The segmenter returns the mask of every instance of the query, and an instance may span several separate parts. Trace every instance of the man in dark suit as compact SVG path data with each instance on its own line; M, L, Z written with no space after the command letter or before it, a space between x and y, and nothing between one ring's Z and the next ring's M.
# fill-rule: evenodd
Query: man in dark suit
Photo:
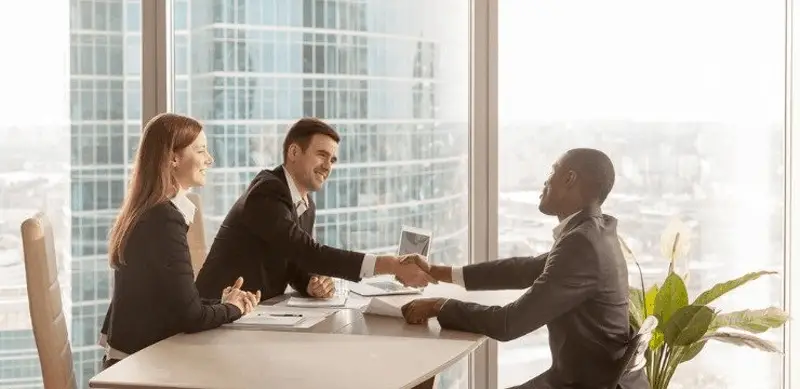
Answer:
M282 294L289 283L299 293L316 297L330 297L334 288L330 276L356 281L379 274L394 274L398 280L409 286L424 286L434 279L424 271L429 269L424 257L417 255L402 256L378 256L338 249L320 244L313 239L315 207L308 194L321 189L337 159L339 136L333 128L318 119L304 118L295 123L287 133L283 146L284 164L276 169L261 171L231 209L219 229L205 262L196 279L196 284L201 296L208 298L218 297L221 290L230 285L241 275L244 279L243 290L261 291L262 300Z
M539 208L544 214L557 216L560 222L554 231L555 243L550 252L532 258L512 258L470 265L460 268L433 266L429 272L440 281L459 284L469 290L528 289L519 299L505 306L487 306L450 299L421 299L410 302L401 309L408 323L425 323L429 317L437 317L441 327L483 334L499 341L514 340L547 324L552 358L551 368L517 388L554 389L605 389L611 385L620 366L620 360L632 335L628 315L628 273L616 232L617 219L601 213L600 208L613 187L615 175L611 160L602 152L594 149L573 149L564 154L553 166L551 174L544 185ZM644 372L640 371L626 375L620 386L625 389L649 389Z

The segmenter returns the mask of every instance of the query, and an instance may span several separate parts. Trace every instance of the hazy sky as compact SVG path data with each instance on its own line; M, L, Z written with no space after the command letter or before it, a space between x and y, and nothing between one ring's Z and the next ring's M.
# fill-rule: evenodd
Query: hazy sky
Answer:
M69 123L69 0L25 0L23 1L3 1L0 5L0 47L3 59L0 63L0 112L0 126L13 125L41 125L64 124Z
M779 0L671 0L667 1L617 0L500 0L500 36L499 87L501 124L532 119L612 119L675 120L697 119L721 121L762 123L782 120L784 63L784 2Z
M500 42L499 87L501 124L539 120L629 119L650 120L708 120L750 123L776 122L782 120L783 98L784 4L779 0L672 0L668 1L614 0L501 0L500 5ZM0 103L4 108L0 117L0 125L65 123L68 119L69 55L69 2L65 0L28 0L2 3L0 15L0 43L6 60L0 63ZM454 12L448 16L464 18L465 12Z

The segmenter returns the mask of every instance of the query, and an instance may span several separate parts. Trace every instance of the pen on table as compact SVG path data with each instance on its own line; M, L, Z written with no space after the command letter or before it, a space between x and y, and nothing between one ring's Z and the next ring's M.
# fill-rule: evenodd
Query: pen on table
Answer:
M270 314L270 316L281 317L303 317L303 315L301 314L297 314L286 313L282 314Z

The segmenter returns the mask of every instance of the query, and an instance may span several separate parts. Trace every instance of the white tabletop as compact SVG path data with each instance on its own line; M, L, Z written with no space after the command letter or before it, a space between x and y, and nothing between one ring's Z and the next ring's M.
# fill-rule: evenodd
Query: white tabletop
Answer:
M397 318L370 316L353 309L340 311L308 330L291 332L277 331L218 329L195 334L181 334L165 340L132 355L91 379L89 387L112 389L155 388L166 389L248 389L256 387L285 388L410 388L441 372L479 347L487 339L481 335L441 329L434 319L426 325L410 325ZM467 292L454 285L435 285L427 288L422 296L393 296L389 298L399 303L422 297L443 296L488 304L505 304L518 296L520 292Z
M148 388L213 389L251 389L256 387L283 388L410 388L433 376L462 358L479 346L481 342L473 340L436 339L262 331L243 331L218 329L191 335L179 335L137 353L95 376L90 383L90 387L114 389Z

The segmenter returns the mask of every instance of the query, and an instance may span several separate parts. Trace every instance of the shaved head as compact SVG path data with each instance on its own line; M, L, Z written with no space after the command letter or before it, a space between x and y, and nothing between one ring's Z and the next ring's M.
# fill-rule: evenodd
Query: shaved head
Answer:
M575 172L578 179L578 184L585 199L597 201L599 205L604 202L614 186L615 178L615 170L611 159L603 152L595 149L587 148L576 148L566 152L562 160L564 167Z

